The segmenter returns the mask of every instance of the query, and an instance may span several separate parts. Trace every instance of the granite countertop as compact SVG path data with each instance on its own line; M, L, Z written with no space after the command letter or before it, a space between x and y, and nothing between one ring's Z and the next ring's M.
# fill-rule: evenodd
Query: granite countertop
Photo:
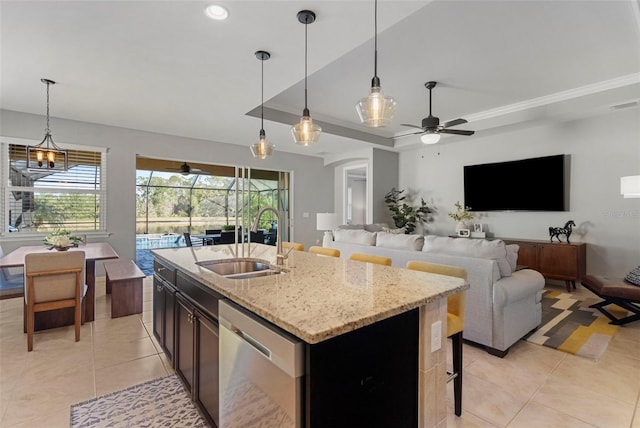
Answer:
M247 279L228 279L196 264L201 261L235 258L234 245L214 245L210 246L152 250L153 255L177 267L187 275L308 343L317 343L421 306L431 301L468 289L468 283L462 279L314 254L298 251L291 251L283 267L287 273ZM251 243L251 258L266 260L275 265L276 247ZM244 256L248 257L248 245L244 244L245 251ZM240 249L237 257L243 257Z

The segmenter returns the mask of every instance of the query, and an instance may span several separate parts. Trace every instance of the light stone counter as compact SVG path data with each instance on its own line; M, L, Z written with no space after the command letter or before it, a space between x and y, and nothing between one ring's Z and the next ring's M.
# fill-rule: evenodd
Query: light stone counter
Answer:
M155 256L175 266L196 280L308 343L314 344L427 304L438 301L444 297L468 289L468 283L461 279L313 254L297 251L291 251L283 267L288 273L247 279L228 279L196 264L196 262L237 257L234 252L235 245L216 245L210 246L153 250ZM275 265L276 247L251 243L251 258L266 260ZM248 245L244 244L244 256L248 256ZM238 256L242 256L241 244Z

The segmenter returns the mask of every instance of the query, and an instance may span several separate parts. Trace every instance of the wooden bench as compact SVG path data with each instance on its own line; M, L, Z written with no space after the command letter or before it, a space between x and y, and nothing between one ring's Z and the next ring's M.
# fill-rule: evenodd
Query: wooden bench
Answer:
M146 275L137 267L133 261L126 259L117 259L103 262L106 275L106 288L107 294L111 293L111 318L115 318L129 315L142 313L142 282Z

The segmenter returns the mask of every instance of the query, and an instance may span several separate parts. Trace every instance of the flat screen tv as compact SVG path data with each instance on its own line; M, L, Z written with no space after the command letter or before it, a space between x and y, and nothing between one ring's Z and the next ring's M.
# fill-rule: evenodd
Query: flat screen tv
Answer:
M568 180L565 180L569 159L568 155L554 155L543 157L533 158L503 162L464 166L464 204L474 211L568 211Z

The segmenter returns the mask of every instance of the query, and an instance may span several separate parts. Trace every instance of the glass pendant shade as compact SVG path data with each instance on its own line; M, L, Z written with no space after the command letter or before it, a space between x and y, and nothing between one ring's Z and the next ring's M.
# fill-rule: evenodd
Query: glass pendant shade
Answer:
M440 139L440 134L436 133L426 133L420 137L421 141L425 144L436 144Z
M256 143L251 145L250 148L253 157L259 159L265 159L270 157L273 153L275 147L276 146L266 141L266 134L264 128L264 62L270 58L270 52L259 50L254 53L257 59L261 61L261 128L259 134L259 141Z
M394 116L397 103L393 97L384 95L379 86L373 86L368 97L363 98L355 105L361 122L366 125L372 127L382 127L390 124Z
M306 146L315 145L318 141L322 130L320 126L313 122L313 121L309 115L303 113L303 115L298 123L292 126L291 132L296 144Z
M274 149L274 145L266 141L266 138L264 134L261 134L259 142L252 144L250 148L254 158L265 159L269 157L273 154Z

